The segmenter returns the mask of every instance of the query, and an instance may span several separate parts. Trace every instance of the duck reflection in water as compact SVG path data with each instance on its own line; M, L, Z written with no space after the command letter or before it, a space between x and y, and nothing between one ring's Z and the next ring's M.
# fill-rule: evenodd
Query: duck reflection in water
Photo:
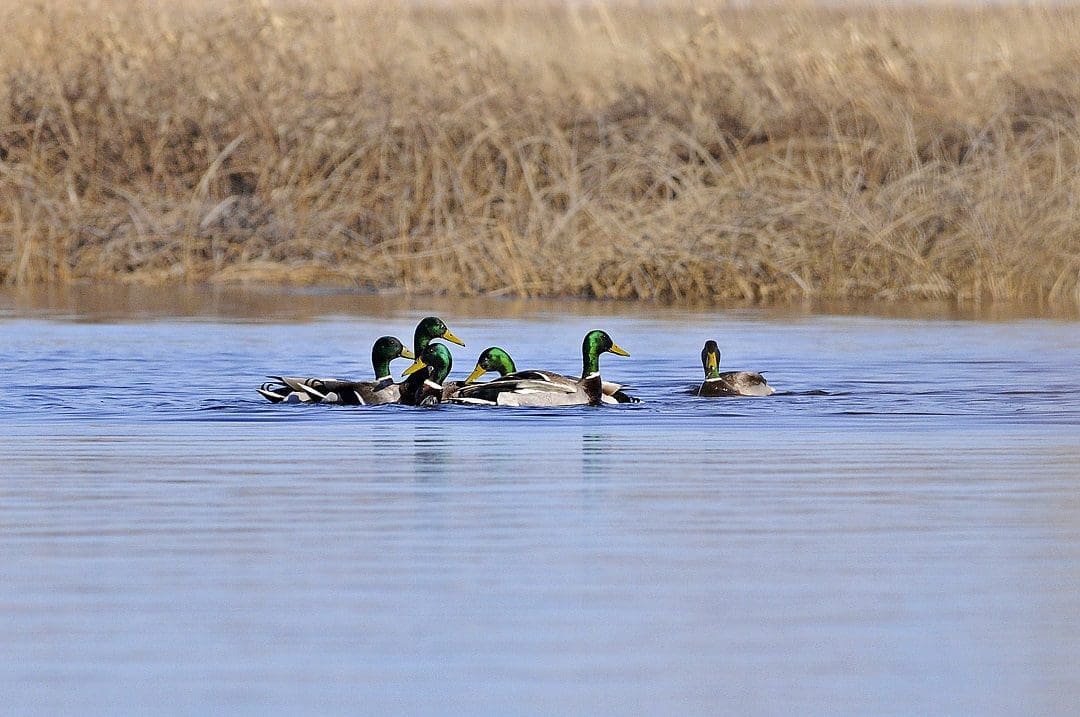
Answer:
M413 460L414 476L418 478L444 478L454 471L452 447L447 427L437 422L428 424L422 424L414 427L411 455Z
M613 437L606 433L583 433L582 438L582 475L587 478L604 477L609 476L619 463L618 457L613 446Z

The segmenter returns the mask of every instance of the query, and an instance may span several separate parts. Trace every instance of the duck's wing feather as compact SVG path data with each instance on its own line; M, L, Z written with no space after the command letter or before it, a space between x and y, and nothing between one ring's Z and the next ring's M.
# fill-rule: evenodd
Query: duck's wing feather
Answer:
M621 400L615 395L620 393L624 386L620 384L602 379L602 391L605 396L616 398L616 402L637 402L637 399L632 399L624 393L623 396L632 400L628 401ZM541 371L536 373L543 374L554 382L560 382L577 385L580 380L580 377L564 375Z
M383 382L365 381L352 381L332 379L314 379L301 384L304 390L317 395L322 394L324 402L346 405L374 405L386 403L396 403L400 396L400 385L387 380Z
M602 393L601 401L606 404L629 403L640 403L640 399L630 395L622 390L625 385L601 379ZM575 377L564 377L576 384L580 380Z
M641 403L640 399L625 392L620 387L608 392L608 384L605 382L601 399L603 403L611 404L626 403ZM618 386L618 384L609 384L613 386Z
M750 396L767 396L775 393L775 389L770 385L762 374L755 372L741 371L739 372L732 372L728 379L729 383L738 391L739 395Z
M273 383L265 383L256 389L258 393L272 403L280 403L287 400L288 396L292 392L287 386Z
M767 396L775 393L775 389L767 383L766 379L760 373L744 371L721 372L719 378L709 379L702 383L698 393L702 396Z
M494 383L498 381L515 380L525 380L540 381L554 384L567 385L576 385L578 379L554 372L543 370L525 370L508 374L495 381L488 383Z
M284 382L281 377L270 377L275 379L275 381L262 384L256 391L265 398L273 403L304 403L319 400L302 390L296 390L289 384Z
M280 401L327 403L350 405L365 405L397 402L400 394L398 385L388 382L382 384L370 381L355 381L332 378L306 378L287 376L270 376L277 384L264 384L257 392L275 403Z
M536 372L520 372L491 382L462 385L449 399L461 403L496 405L562 405L578 393L585 394L576 384L549 381L541 377L530 377L526 375Z
M528 370L506 375L503 379L530 379L543 381L564 386L577 388L580 377L569 376L546 370ZM640 402L638 399L622 391L623 385L614 382L602 380L602 390L605 397L603 403L621 403Z

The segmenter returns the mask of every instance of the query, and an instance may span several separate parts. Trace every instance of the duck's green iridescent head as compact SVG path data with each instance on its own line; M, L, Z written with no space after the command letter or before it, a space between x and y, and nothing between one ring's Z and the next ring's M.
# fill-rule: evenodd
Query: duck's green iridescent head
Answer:
M719 368L721 353L716 342L712 340L708 340L705 344L701 354L702 362L705 374L705 378L715 378L719 377Z
M586 377L599 372L599 358L600 354L607 352L622 356L630 356L628 352L615 344L609 335L601 330L593 330L586 334L582 344L583 366L582 376Z
M472 383L488 372L498 372L501 377L516 371L515 364L507 352L499 347L492 346L482 352L473 371L467 378L465 384Z
M433 339L442 338L458 345L465 346L464 342L452 333L439 317L425 317L417 326L414 333L414 352L417 357L421 356L424 350Z
M430 343L412 365L404 371L402 375L409 375L425 368L429 371L427 379L441 385L452 370L452 357L450 351L443 343Z
M372 348L372 363L375 374L377 380L389 378L390 374L389 364L393 359L400 358L415 359L414 354L405 347L400 340L392 336L383 336L376 340Z

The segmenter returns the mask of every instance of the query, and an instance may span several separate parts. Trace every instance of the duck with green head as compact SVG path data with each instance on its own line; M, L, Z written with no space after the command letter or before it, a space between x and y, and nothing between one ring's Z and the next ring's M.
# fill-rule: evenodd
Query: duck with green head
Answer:
M482 352L473 371L465 380L465 384L472 384L488 372L497 372L501 379L522 379L546 381L568 387L575 386L580 379L545 370L535 370L517 371L514 361L503 348L492 346ZM624 392L621 385L607 381L602 381L602 403L637 403L638 399Z
M414 351L410 352L395 337L381 337L372 348L372 361L376 378L374 382L359 382L320 378L271 377L276 382L263 384L257 391L271 402L301 402L344 403L354 405L397 402L400 397L400 384L394 384L390 377L389 362L397 357L415 359L433 339L442 338L464 346L462 341L452 333L439 317L429 316L419 322L414 332Z
M355 381L325 378L270 377L277 383L267 383L258 389L259 393L272 402L318 402L351 405L381 404L397 402L399 395L398 384L393 383L389 363L396 358L414 359L414 355L394 336L383 336L376 340L372 348L371 359L375 377L375 381Z
M775 389L768 384L764 376L758 372L737 371L719 372L721 353L716 342L709 339L703 349L701 355L705 378L698 391L699 396L713 397L732 396L767 396L775 393Z
M605 331L593 330L586 334L582 343L582 378L574 379L552 372L532 371L510 372L505 377L486 383L469 383L463 386L451 397L451 401L460 403L490 405L529 406L598 405L605 402L604 385L599 372L599 356L604 353L611 353L622 356L630 356L627 352L616 344Z
M499 347L493 346L485 349L479 356L475 367L463 383L468 384L474 383L488 372L497 372L501 378L517 371L514 361L506 351Z
M452 357L448 348L442 343L429 343L422 353L411 366L403 373L408 377L402 385L399 402L404 405L423 406L433 406L443 401L448 396L457 390L458 384L445 382L452 368Z

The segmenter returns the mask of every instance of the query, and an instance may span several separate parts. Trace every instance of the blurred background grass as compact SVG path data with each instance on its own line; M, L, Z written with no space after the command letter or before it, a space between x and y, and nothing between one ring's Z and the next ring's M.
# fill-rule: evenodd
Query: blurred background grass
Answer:
M822 6L789 2L754 8L682 2L463 2L424 4L359 0L82 2L0 2L0 280L12 284L108 281L332 284L444 294L637 298L671 301L834 299L937 299L1080 305L1080 9L1062 6Z

